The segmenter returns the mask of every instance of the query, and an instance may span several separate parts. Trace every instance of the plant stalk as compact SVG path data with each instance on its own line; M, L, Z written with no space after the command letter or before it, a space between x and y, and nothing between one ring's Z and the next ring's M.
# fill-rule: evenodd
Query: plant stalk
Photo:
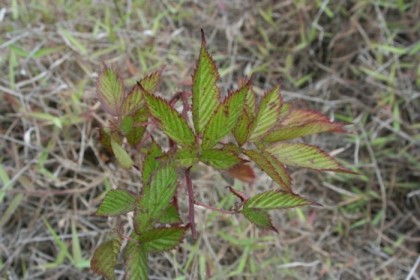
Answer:
M191 230L192 235L193 239L197 239L197 234L195 224L194 204L195 198L194 200L194 196L192 182L190 174L190 168L187 168L185 171L185 177L187 186L189 201L189 219Z

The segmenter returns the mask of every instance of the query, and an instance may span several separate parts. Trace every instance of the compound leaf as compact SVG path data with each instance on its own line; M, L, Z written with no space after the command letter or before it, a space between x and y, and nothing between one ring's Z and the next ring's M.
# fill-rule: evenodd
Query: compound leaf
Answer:
M203 150L201 154L200 158L202 162L213 167L217 169L227 169L232 167L236 165L242 161L242 159L240 158L232 152L227 150L217 149L210 149L206 150Z
M285 166L281 162L268 152L263 150L248 150L243 152L252 160L268 175L281 187L287 190L287 191L291 191L292 180Z
M124 98L124 87L122 81L115 71L110 68L106 67L99 76L97 82L97 95L105 111L112 115L116 116L119 114L119 110Z
M189 146L195 146L195 137L193 132L191 128L186 121L166 100L144 91L144 96L146 97L146 101L150 110L150 112L157 120L161 125L162 129L166 134L170 138L176 142L180 145Z
M260 209L248 208L244 208L241 212L244 216L246 219L259 228L265 230L272 230L276 232L278 232L276 228L273 225L270 216L268 212Z
M251 198L245 203L243 208L246 209L252 208L253 209L267 210L278 209L290 208L302 206L307 205L319 205L319 204L309 201L304 198L300 196L290 192L286 192L279 190L271 190L273 191L268 191L258 194Z
M236 91L230 94L218 108L208 123L203 133L203 138L202 147L205 149L212 148L218 141L229 133L234 128L241 113L246 95L249 89L249 82Z
M126 169L130 169L134 164L133 160L131 158L128 153L124 150L122 146L114 140L112 138L111 140L111 146L114 153L117 159L117 160L122 167Z
M121 238L116 238L111 240L110 240L103 243L96 249L90 263L91 269L97 273L111 280L115 279L114 269L117 263L117 259L119 254L121 243Z
M115 216L127 213L134 210L136 202L136 196L132 193L125 190L117 189L115 190L111 190L107 192L104 199L98 209L95 215L102 216Z
M158 252L167 251L172 249L181 243L183 239L186 232L187 228L186 226L178 226L180 227L160 228L155 228L141 234L137 239L142 245L146 247L148 252Z
M330 171L352 173L352 172L344 167L340 164L334 159L325 152L315 146L299 143L277 143L267 148L267 151L275 157L281 162L287 165L289 165L325 171Z
M214 61L206 49L206 44L204 34L202 32L202 41L199 58L198 59L197 66L193 75L192 98L192 110L194 126L197 133L201 133L214 113L219 103L219 90L216 84L219 77Z
M145 280L149 279L148 274L148 264L147 262L148 258L148 254L145 248L139 245L132 241L129 241L127 244L124 255L126 276L125 274L125 279L140 279ZM132 238L137 236L132 234Z
M277 121L279 116L282 103L280 92L280 86L278 85L267 92L263 97L260 103L259 109L255 120L253 126L252 132L250 136L250 140L253 141L257 140L259 138L273 127Z

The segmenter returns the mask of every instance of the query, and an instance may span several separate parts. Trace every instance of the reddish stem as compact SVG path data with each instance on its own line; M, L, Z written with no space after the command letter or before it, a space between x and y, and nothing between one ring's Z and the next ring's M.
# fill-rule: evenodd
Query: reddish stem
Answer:
M239 212L235 211L227 210L218 208L205 204L202 202L198 201L194 201L195 204L211 210L219 212L225 214L236 214Z
M197 239L197 234L195 226L194 204L194 195L192 186L192 182L190 174L190 168L187 168L185 171L185 177L187 185L188 194L189 200L189 220L191 228L192 235L193 239Z

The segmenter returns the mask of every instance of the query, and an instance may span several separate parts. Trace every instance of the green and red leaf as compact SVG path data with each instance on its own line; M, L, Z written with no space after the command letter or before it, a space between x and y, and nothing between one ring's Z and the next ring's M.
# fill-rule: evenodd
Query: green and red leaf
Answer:
M125 279L140 279L145 280L149 279L148 274L148 254L145 248L141 246L135 242L129 241L126 246L124 255L125 265L125 270L126 272ZM137 236L132 234L132 238Z
M144 106L144 102L140 88L136 85L137 86L134 86L130 93L125 97L123 101L120 109L120 113L124 116L130 115L131 114L135 112L143 106Z
M217 169L226 169L231 168L236 165L243 161L242 160L242 159L232 152L228 150L218 149L210 149L206 150L203 150L201 153L200 160L204 163L213 167Z
M90 266L92 270L101 275L111 280L115 279L114 269L117 263L117 260L119 253L121 245L121 238L116 238L111 240L110 240L103 243L96 249L92 258L90 262Z
M124 88L122 80L114 70L106 66L102 72L99 76L97 82L97 95L105 111L114 116L118 116L119 114L120 107L123 101L124 95Z
M143 180L143 185L148 185L151 176L155 170L159 167L160 163L158 159L161 155L162 157L163 153L160 147L154 142L151 143L149 150L143 162L142 176Z
M250 114L246 108L244 108L242 113L239 119L237 124L232 131L235 138L239 145L241 146L248 140L251 129L253 122L253 120Z
M174 248L179 245L182 241L188 228L189 227L183 226L178 226L174 227L164 228L166 227L159 228L155 228L141 234L137 239L147 250L149 252L159 252L168 251Z
M219 90L216 83L219 78L219 75L217 71L216 66L212 58L206 49L206 44L204 34L202 31L202 41L199 58L198 59L197 66L193 75L192 100L192 111L194 126L197 134L201 133L204 129L217 108L220 102Z
M157 170L151 179L150 185L145 185L142 190L140 198L136 206L134 218L135 230L139 234L150 228L150 222L158 218L162 211L168 207L172 200L175 194L177 186L177 175L173 166L167 165Z
M245 210L250 208L254 209L267 210L291 208L296 207L308 205L319 205L319 204L308 200L296 194L279 190L271 190L273 191L268 191L258 194L246 201L243 207Z
M264 150L248 150L243 152L252 160L268 175L281 187L288 191L291 191L292 180L285 166L277 159L273 155L268 152Z
M241 212L244 216L246 219L259 228L263 230L274 230L272 231L278 232L276 228L274 227L272 223L271 218L268 212L264 210L251 208L243 208Z
M319 148L315 146L299 143L277 143L267 148L267 151L270 153L281 162L287 165L302 167L307 168L324 171L333 171L338 172L353 173L344 167L333 158Z
M134 210L136 203L136 195L128 191L119 189L114 189L116 190L111 190L107 192L104 199L96 212L96 215L101 216L115 216L127 213Z
M195 137L193 132L191 128L188 124L186 120L182 117L180 113L175 110L166 100L144 91L144 95L150 112L160 124L162 129L168 137L175 141L180 145L185 146L195 146Z
M148 116L148 112L146 108L147 107L142 107L133 114L131 116L133 120L133 124L131 130L125 133L125 135L129 144L133 147L136 147L142 141L144 133L145 133L146 129L146 127L140 124L147 122Z
M203 140L202 145L203 149L207 149L211 148L222 138L232 131L235 126L243 108L245 97L249 89L250 84L248 83L241 88L234 92L230 94L218 108L208 123L203 133Z
M259 108L255 121L253 122L253 126L250 138L251 141L255 141L271 129L276 123L280 114L280 110L282 105L281 93L279 84L266 93L261 100Z
M159 86L161 81L161 76L164 68L161 68L161 69L150 74L143 78L138 82L141 86L144 89L148 92L152 94L154 94Z
M111 140L111 144L112 150L117 159L117 160L122 167L126 169L130 169L134 164L133 160L131 158L121 145L112 139Z

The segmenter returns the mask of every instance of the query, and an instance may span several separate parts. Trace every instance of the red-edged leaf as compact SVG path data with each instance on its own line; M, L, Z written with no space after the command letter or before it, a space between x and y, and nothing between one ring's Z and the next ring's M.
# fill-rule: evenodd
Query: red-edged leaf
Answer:
M224 101L217 109L215 113L211 118L206 127L203 134L203 140L202 145L203 149L212 148L218 141L229 133L234 128L241 113L246 95L249 89L250 84L248 82L246 85L234 92L229 95Z
M127 213L134 210L136 202L136 195L128 191L119 189L114 189L116 190L111 190L107 192L104 199L96 212L96 215L101 216L115 216Z
M142 141L146 128L145 126L140 126L141 123L143 123L147 122L148 117L148 113L146 107L142 107L133 114L131 116L133 120L133 124L131 130L125 133L125 135L129 144L133 147L135 147Z
M180 113L175 110L167 101L161 98L149 93L145 91L144 94L147 103L151 114L157 119L166 135L180 145L189 146L195 146L195 137L193 132L191 128L188 124L186 120L182 117Z
M125 270L126 272L125 279L140 279L145 280L149 279L148 276L148 254L145 248L141 246L135 242L129 241L126 246L124 255L125 265ZM136 238L136 235L132 234L132 238Z
M148 252L157 252L168 251L174 248L179 245L182 241L185 235L187 228L186 226L178 226L180 227L160 228L155 228L146 232L142 233L137 239L140 243L146 247Z
M119 110L124 98L124 87L122 81L115 71L110 68L106 67L99 76L97 82L97 95L105 111L112 115L116 116L119 114Z
M201 153L200 160L204 163L209 165L217 169L227 169L232 167L236 165L242 161L242 159L232 152L227 150L217 149L210 149L208 150L203 150Z
M143 162L142 179L143 177L143 185L147 185L152 174L158 168L160 164L158 159L157 158L163 155L163 152L162 152L160 147L154 142L153 141L146 156Z
M353 173L344 167L334 159L325 152L315 146L305 144L297 143L279 143L271 146L267 148L268 153L269 152L281 162L288 165L303 167L317 170L328 171L342 172L349 173Z
M138 83L148 92L154 94L159 86L161 81L161 76L164 68L161 68L161 69L148 75L140 80Z
M240 163L231 168L227 170L227 173L232 177L240 180L243 182L249 183L253 183L255 179L255 174L253 170L249 165L244 163Z
M271 154L269 152L262 150L248 150L243 152L252 160L268 175L281 187L288 191L291 191L292 180L285 166Z
M236 140L241 147L247 140L248 140L252 125L253 121L253 120L250 115L250 114L246 108L244 108L242 113L239 119L237 124L232 131Z
M121 114L125 116L133 113L139 109L143 106L144 106L143 98L142 97L142 93L139 87L136 85L126 97L125 97L120 110Z
M258 194L251 198L244 204L243 208L246 209L252 208L255 209L267 210L280 209L290 208L308 205L319 205L319 204L308 200L296 194L290 192L286 192L279 190L271 190L273 191L268 191Z
M169 205L175 194L177 186L177 175L174 167L167 165L157 170L151 179L150 185L143 186L140 198L136 206L134 217L135 231L139 234L147 230L152 226L152 222L159 218L161 214Z
M268 212L260 209L246 208L245 208L240 212L243 214L246 219L259 228L263 230L272 230L276 232L278 232L276 228L273 225L270 216Z
M193 75L192 100L192 110L194 126L197 133L201 133L216 110L220 102L219 91L216 83L219 78L219 75L217 71L216 66L212 58L206 49L204 33L202 31L202 41L199 58L198 59L197 66Z
M281 121L281 125L286 126L299 125L315 121L328 122L330 121L328 117L318 112L310 110L298 109L291 109L290 113L286 116L286 118Z
M280 90L280 86L278 85L267 92L263 97L261 101L257 115L255 120L253 123L253 127L252 132L250 136L250 140L253 141L257 140L274 126L278 119L282 102Z
M121 240L119 237L114 239L110 240L103 243L96 249L92 259L90 263L91 269L97 273L111 280L115 279L114 269L117 263L117 260L119 253L121 245Z
M291 126L282 126L268 133L264 138L264 142L272 143L296 138L310 135L325 132L331 131L338 132L344 132L343 127L342 129L343 124L339 123L332 122L316 121L311 122L299 125Z

